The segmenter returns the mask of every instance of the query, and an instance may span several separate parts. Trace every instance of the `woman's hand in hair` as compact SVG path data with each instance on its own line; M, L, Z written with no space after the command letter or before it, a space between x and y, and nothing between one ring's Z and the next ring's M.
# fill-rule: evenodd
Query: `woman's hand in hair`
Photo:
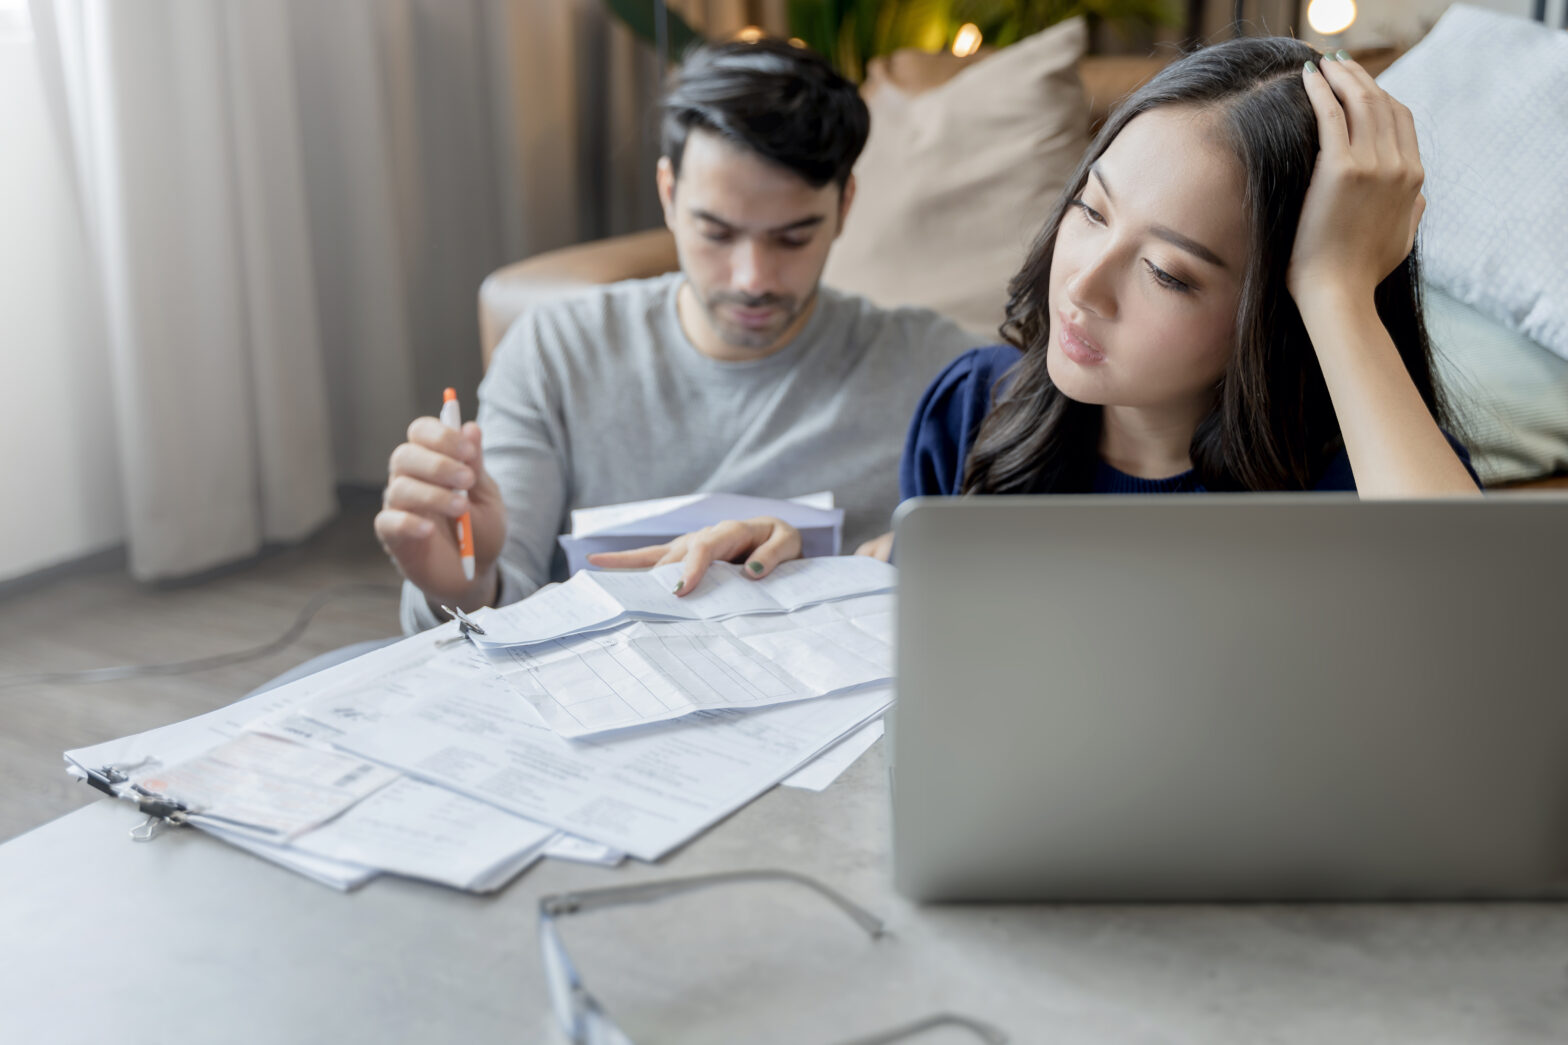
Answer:
M773 517L758 517L743 521L727 521L681 536L668 543L624 551L592 554L587 559L592 565L603 568L645 568L679 562L684 564L681 578L673 590L678 597L694 591L710 565L717 561L746 563L745 575L754 579L768 576L779 563L802 557L801 533L792 525Z
M1286 279L1323 372L1360 496L1367 498L1478 495L1477 485L1440 429L1378 309L1374 290L1409 256L1424 203L1420 193L1422 172L1413 121L1408 110L1382 91L1360 66L1350 61L1324 61L1321 71L1304 70L1304 82L1319 122L1320 148L1303 207ZM1425 351L1425 345L1406 344L1406 352Z
M1355 61L1325 59L1320 65L1304 70L1304 83L1317 117L1320 148L1303 205L1287 276L1289 290L1300 305L1306 295L1328 290L1366 297L1410 254L1425 201L1421 193L1423 173L1413 118L1409 110L1376 84L1372 77Z

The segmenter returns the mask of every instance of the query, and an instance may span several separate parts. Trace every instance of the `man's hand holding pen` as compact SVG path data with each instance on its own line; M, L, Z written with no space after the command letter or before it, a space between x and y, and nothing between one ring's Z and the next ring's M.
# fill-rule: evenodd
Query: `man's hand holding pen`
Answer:
M481 430L473 421L451 430L434 416L417 417L409 426L406 440L392 452L389 462L389 479L383 495L383 507L373 522L377 538L404 576L422 590L432 604L450 603L468 611L494 602L499 591L497 561L504 544L506 525L505 511L498 486L484 469ZM474 555L474 579L465 577L456 523L465 512L470 515Z

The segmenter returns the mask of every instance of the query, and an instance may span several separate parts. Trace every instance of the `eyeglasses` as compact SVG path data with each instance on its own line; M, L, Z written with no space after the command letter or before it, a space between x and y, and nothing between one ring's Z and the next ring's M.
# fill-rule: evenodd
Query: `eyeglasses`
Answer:
M553 1010L567 1039L574 1045L635 1045L613 1021L595 997L586 989L561 940L556 922L557 917L624 905L650 902L716 885L750 882L786 882L804 886L839 908L875 941L887 934L882 921L832 889L807 876L783 870L752 870L709 874L545 896L539 900L539 940ZM836 1045L885 1045L937 1027L950 1026L968 1029L989 1045L1005 1045L1009 1038L999 1029L971 1017L941 1012L882 1032L840 1042Z

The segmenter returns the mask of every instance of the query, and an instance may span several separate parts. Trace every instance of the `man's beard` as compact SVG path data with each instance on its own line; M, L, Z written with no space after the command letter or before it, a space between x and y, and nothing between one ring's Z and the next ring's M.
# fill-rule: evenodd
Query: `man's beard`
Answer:
M797 319L812 297L808 297L804 303L791 296L768 294L755 297L728 292L717 292L702 300L711 325L725 343L734 347L763 349L772 347ZM775 310L774 318L764 327L750 327L725 317L722 306L732 306L750 309L770 308Z

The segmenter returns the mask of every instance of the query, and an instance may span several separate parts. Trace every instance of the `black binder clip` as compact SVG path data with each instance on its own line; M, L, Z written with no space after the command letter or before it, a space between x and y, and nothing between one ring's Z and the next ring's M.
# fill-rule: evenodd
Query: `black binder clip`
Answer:
M447 640L443 640L437 644L437 648L441 648L467 640L473 634L486 635L485 629L460 608L443 605L439 607L448 617L458 622L459 630L459 635Z
M132 839L141 842L153 840L165 824L185 824L191 811L184 804L157 794L133 782L123 791L121 787L130 781L129 771L157 761L149 756L136 763L108 764L96 769L79 763L74 763L85 775L87 783L110 797L135 800L138 810L148 818L129 832Z
M110 763L95 769L70 758L71 763L84 773L86 781L89 785L111 797L117 798L122 797L118 787L130 780L130 772L146 767L157 760L150 756L135 762Z
M134 841L145 842L154 840L165 825L185 825L191 812L185 804L150 791L137 784L133 784L129 786L134 795L138 811L148 818L130 831L130 836Z
M116 785L123 783L128 779L125 773L114 766L105 766L98 769L81 766L88 784L96 789L113 798L121 797L116 789Z

